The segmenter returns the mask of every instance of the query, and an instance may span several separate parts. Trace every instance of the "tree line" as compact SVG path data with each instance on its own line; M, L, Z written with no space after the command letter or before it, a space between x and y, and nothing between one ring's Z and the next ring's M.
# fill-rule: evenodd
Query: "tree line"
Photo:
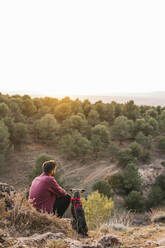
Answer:
M156 107L146 106L136 106L132 100L124 104L120 104L115 102L107 103L100 101L92 104L87 100L81 101L78 99L72 100L68 97L61 99L47 97L41 98L32 98L27 95L22 96L18 95L11 96L0 94L0 142L1 154L0 163L2 166L6 154L12 147L16 148L31 140L49 145L53 145L56 149L68 159L87 159L92 158L107 157L118 160L120 165L125 166L131 159L146 161L150 160L151 150L155 145L155 140L157 141L156 148L161 151L165 151L165 108L160 106ZM127 142L127 146L122 145Z

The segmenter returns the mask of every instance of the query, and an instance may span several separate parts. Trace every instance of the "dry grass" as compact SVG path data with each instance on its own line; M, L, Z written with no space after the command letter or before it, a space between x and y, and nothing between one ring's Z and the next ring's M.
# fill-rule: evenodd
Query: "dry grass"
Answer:
M163 209L151 209L150 219L153 223L155 219L160 216L164 215L165 217L165 209L161 208Z
M30 202L26 200L25 193L20 193L22 194L17 193L19 194L16 194L13 200L14 204L14 208L11 210L6 212L5 205L4 201L0 203L1 209L0 215L1 219L5 221L7 218L7 226L9 230L9 232L13 235L18 235L29 236L34 234L35 233L53 232L54 233L61 232L65 234L65 235L69 237L74 235L74 232L72 230L70 223L71 222L66 219L61 219L54 215L50 215L45 213L41 213L35 210Z
M61 239L57 239L59 240L48 241L46 247L44 248L68 248L69 247L67 243L63 240Z
M132 225L134 218L135 214L131 211L127 211L123 209L124 210L119 211L118 209L114 209L112 212L111 217L110 217L108 222L107 224L111 226L118 225L122 225L126 227L130 227Z

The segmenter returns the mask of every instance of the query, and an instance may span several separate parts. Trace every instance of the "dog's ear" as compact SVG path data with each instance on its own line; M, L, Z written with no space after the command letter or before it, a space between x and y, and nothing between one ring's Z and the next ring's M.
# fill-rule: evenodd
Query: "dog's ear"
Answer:
M81 189L81 193L84 193L85 191L85 189Z

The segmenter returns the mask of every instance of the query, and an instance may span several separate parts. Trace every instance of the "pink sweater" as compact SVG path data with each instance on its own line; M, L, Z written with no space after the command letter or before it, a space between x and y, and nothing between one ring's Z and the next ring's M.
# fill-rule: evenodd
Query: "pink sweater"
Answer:
M42 173L42 174L34 179L30 188L29 196L29 200L33 200L33 205L38 211L43 212L52 213L53 209L53 206L57 196L62 196L66 195L66 193L64 189L63 189L58 185L56 180L52 176L48 176L44 173Z

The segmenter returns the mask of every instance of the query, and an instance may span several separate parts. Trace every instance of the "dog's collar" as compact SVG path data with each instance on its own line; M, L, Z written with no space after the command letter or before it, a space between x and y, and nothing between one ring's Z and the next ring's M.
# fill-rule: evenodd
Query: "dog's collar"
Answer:
M81 202L81 199L79 198L71 198L71 203L77 202Z

